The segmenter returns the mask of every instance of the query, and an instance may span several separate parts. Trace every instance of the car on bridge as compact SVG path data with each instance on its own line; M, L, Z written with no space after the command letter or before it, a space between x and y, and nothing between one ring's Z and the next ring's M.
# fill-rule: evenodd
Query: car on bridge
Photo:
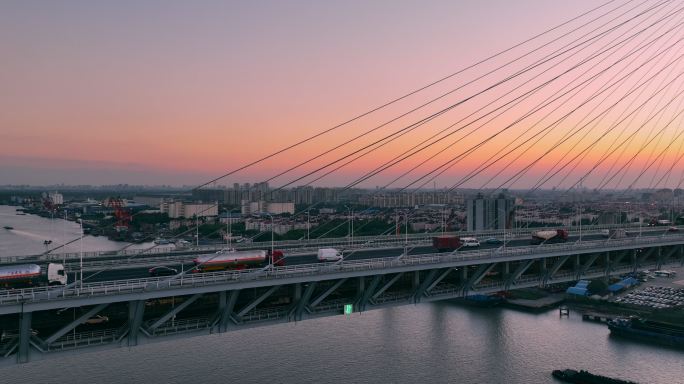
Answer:
M503 241L502 240L495 237L490 237L485 240L486 245L487 244L494 245L498 245L503 243Z
M463 245L461 246L464 247L479 247L480 245L480 243L478 239L473 237L466 237L461 239Z
M159 266L151 268L148 271L150 275L151 276L155 277L164 276L172 276L178 274L178 270L177 269L165 266Z

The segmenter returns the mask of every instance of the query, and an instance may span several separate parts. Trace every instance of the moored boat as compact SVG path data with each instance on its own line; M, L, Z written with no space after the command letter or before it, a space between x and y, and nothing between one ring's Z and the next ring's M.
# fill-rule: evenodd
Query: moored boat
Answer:
M620 336L645 341L651 343L656 343L684 349L684 326L653 321L633 317L631 318L618 318L607 322L612 335Z
M571 369L566 369L562 370L553 370L552 375L556 378L565 382L579 384L638 384L632 381L629 381L593 374L587 371L582 370L578 371Z

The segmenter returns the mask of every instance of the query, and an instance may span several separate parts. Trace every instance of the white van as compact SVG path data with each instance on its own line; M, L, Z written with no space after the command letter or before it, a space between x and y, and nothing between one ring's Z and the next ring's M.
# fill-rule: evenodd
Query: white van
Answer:
M318 261L321 262L334 261L338 261L342 259L343 257L341 253L341 252L336 249L332 248L323 248L318 250L317 257Z
M462 243L462 247L479 247L480 245L480 243L478 239L473 237L464 237L466 238L461 238Z

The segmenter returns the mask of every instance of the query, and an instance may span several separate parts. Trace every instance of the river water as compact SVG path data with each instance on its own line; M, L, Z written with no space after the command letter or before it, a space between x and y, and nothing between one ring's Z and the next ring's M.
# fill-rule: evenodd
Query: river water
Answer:
M171 341L149 345L65 356L0 369L0 383L195 383L199 384L256 383L509 383L555 383L549 372L561 368L586 369L596 373L628 379L642 383L684 383L684 352L610 337L607 326L583 322L577 312L561 319L556 310L535 314L500 308L469 308L442 301L442 303L412 305L325 318ZM44 250L43 241L48 235L58 239L63 222L30 216L15 216L12 208L0 206L0 226L10 225L16 228L14 234L0 233L0 256L24 250L34 253ZM86 250L119 248L123 245L99 238L89 238ZM67 232L77 236L78 227L68 222Z
M110 241L105 237L84 236L81 246L80 235L80 227L78 223L57 218L51 219L33 215L17 215L15 207L0 205L0 258L7 256L30 255L40 254L48 250L44 243L47 239L53 242L47 246L51 249L66 243L70 243L54 252L60 253L65 252L79 252L82 246L84 251L108 251L119 250L125 247L129 249L144 249L155 245L151 242L131 245L127 243ZM13 230L5 230L4 226L12 226ZM158 247L174 247L172 244Z

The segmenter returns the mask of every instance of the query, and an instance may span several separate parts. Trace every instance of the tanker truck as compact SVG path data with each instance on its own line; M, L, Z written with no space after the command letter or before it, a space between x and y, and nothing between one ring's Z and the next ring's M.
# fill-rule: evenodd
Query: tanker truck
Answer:
M47 265L27 264L4 266L0 267L0 288L20 288L36 286L55 285L67 285L67 278L64 265L56 263L48 263Z
M532 236L530 244L534 245L543 244L557 243L566 242L568 239L568 231L563 229L557 229L555 230L544 230L536 231L532 232Z
M285 266L285 261L283 251L275 250L271 258L271 251L259 250L248 250L244 251L226 250L221 250L214 254L200 255L193 260L195 267L194 272L205 272L229 270L238 270L268 266L270 261L275 266Z

